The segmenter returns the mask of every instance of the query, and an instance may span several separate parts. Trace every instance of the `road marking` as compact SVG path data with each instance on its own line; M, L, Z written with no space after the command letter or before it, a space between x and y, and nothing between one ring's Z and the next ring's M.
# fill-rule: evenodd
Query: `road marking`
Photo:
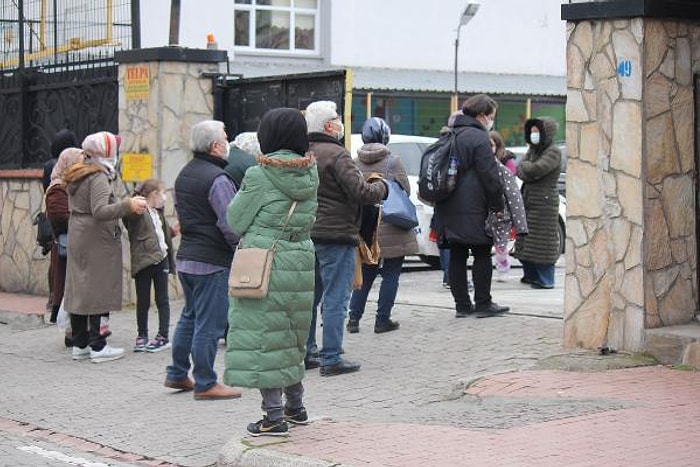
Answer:
M99 462L94 462L78 457L72 457L57 451L46 450L37 446L21 446L16 448L22 451L39 455L46 458L57 460L73 465L84 467L110 467L110 464L107 464Z

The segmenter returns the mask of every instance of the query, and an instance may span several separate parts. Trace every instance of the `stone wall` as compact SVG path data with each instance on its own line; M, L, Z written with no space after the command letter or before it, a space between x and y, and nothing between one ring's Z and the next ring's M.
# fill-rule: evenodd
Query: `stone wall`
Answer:
M681 22L635 18L626 20L569 22L567 30L568 92L567 109L567 140L569 159L567 169L567 240L564 345L592 348L603 346L631 350L642 350L644 329L689 322L697 312L698 293L696 261L693 86L692 74L700 69L700 26L691 27Z
M23 292L48 296L48 284L47 277L49 265L49 256L42 256L40 247L36 245L36 230L32 223L32 219L43 207L43 192L40 179L22 178L0 180L0 290L11 292Z
M173 61L150 61L148 62L131 62L120 65L119 74L120 87L119 102L119 120L120 134L123 138L122 152L152 154L152 169L153 177L162 180L167 190L167 198L165 206L166 219L172 224L176 223L173 190L176 177L180 170L190 160L189 140L191 128L195 123L212 118L213 113L212 78L202 77L202 73L215 73L219 71L218 63L196 63ZM125 87L127 67L148 67L150 79L148 97L143 99L128 99ZM180 283L175 276L170 276L170 298L181 297ZM125 301L130 302L135 301L135 291L132 283L125 291ZM179 244L179 237L173 239L175 250ZM125 267L129 267L127 258Z

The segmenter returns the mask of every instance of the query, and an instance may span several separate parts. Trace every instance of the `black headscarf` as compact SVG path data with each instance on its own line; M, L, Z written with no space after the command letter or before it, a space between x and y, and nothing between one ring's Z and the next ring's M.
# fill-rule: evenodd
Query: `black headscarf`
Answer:
M309 145L307 133L307 125L304 117L298 109L286 108L277 108L266 112L262 118L257 132L261 150L263 154L268 154L281 149L286 149L294 152L302 156L308 151Z

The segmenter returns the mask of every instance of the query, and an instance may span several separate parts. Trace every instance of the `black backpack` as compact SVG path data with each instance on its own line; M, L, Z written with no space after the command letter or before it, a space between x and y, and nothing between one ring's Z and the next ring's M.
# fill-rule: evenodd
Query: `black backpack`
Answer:
M456 138L457 134L453 129L446 134L442 136L425 150L421 158L421 163L418 181L419 198L430 203L440 202L448 198L455 189L458 173L459 159L456 147Z

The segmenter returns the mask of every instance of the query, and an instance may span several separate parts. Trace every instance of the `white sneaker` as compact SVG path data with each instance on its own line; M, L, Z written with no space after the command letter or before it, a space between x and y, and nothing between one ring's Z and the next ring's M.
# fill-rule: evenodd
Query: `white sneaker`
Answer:
M75 347L72 347L72 356L73 360L82 360L89 359L91 356L91 350L89 346L81 349L82 348L77 347L73 346Z
M113 348L107 345L100 351L90 350L90 358L93 363L98 363L116 360L124 356L124 349L120 348Z

